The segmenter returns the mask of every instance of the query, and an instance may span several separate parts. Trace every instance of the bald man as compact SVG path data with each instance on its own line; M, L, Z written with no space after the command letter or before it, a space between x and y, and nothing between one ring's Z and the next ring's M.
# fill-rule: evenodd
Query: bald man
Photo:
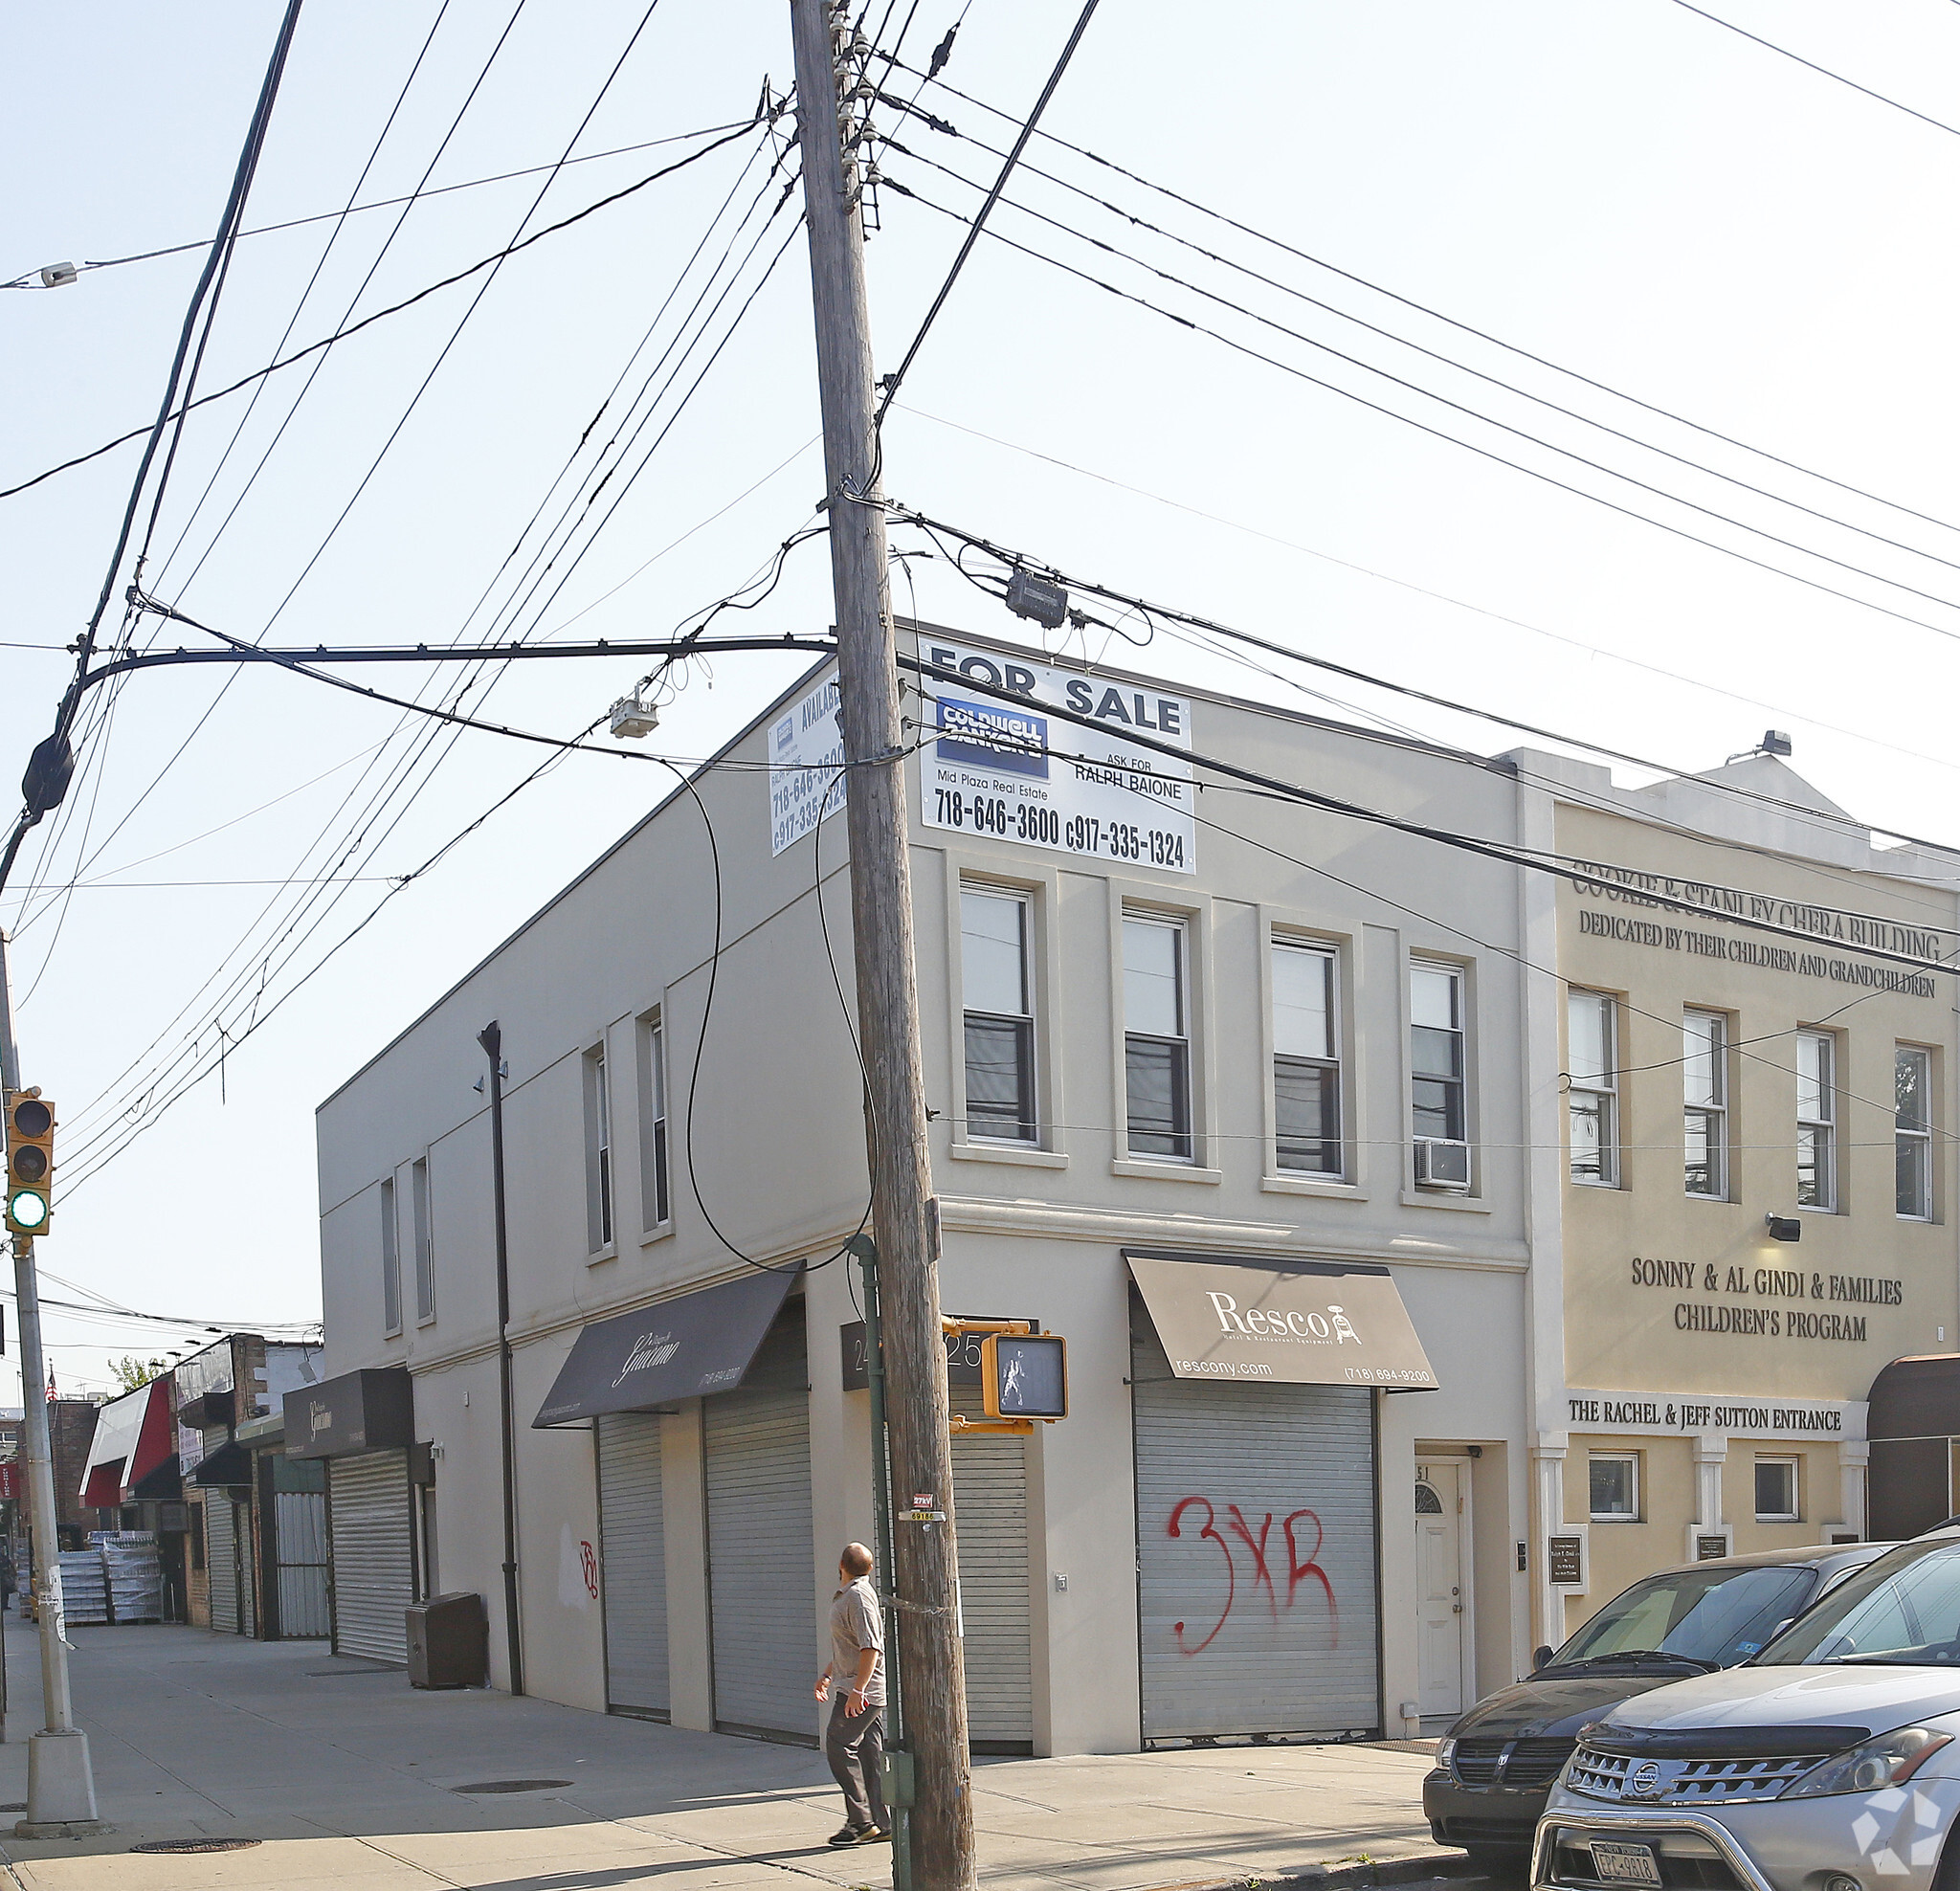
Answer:
M829 1613L833 1657L815 1684L815 1700L824 1701L837 1682L825 1739L826 1756L846 1799L846 1823L828 1842L839 1847L890 1839L889 1823L881 1790L882 1709L886 1699L880 1606L870 1579L875 1558L867 1546L855 1541L844 1547L839 1563L839 1585Z

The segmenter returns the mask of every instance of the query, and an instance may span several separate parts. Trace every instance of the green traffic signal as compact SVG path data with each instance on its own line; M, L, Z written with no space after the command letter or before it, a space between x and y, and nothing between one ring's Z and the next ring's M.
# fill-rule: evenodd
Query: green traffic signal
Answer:
M8 1197L7 1213L10 1224L24 1234L35 1232L45 1225L50 1212L46 1195L34 1189L19 1189Z

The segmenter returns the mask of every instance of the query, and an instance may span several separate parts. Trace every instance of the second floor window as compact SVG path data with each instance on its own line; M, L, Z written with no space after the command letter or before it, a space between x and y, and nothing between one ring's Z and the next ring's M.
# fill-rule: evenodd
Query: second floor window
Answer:
M1930 1220L1932 1215L1932 1177L1930 1102L1930 1053L1924 1049L1901 1045L1895 1052L1895 1109L1896 1214L1902 1218Z
M647 1231L663 1226L669 1219L668 1186L668 1135L662 1015L657 1012L640 1016L637 1025L637 1080L639 1110L642 1220Z
M399 1240L394 1180L390 1176L380 1182L381 1239L384 1331L390 1335L400 1332L402 1325L402 1285L399 1248Z
M1616 1003L1612 996L1575 990L1569 991L1568 1099L1570 1175L1576 1182L1611 1187L1617 1185Z
M1719 1199L1726 1198L1726 1098L1728 1026L1726 1016L1710 1012L1687 1011L1683 1022L1684 1188L1687 1195Z
M1187 931L1182 922L1125 915L1122 923L1127 1144L1130 1154L1187 1161L1193 1159Z
M1801 1207L1829 1211L1836 1209L1835 1085L1835 1038L1829 1033L1801 1031L1796 1034L1796 1132L1797 1203Z
M1034 1060L1034 1026L1028 959L1028 901L1017 894L968 887L961 891L961 939L966 1080L966 1134L969 1137L1033 1143L1037 1135Z
M1463 973L1457 968L1417 962L1410 970L1410 1004L1412 1064L1412 1110L1414 1139L1461 1143L1467 1135Z
M587 1052L584 1058L584 1089L589 1251L595 1252L610 1246L613 1237L610 1103L607 1060L603 1044Z
M411 1168L414 1273L417 1320L424 1324L435 1318L432 1209L428 1162L426 1158L415 1160Z
M1336 954L1331 949L1275 940L1271 947L1276 1154L1279 1168L1339 1177L1344 1168Z

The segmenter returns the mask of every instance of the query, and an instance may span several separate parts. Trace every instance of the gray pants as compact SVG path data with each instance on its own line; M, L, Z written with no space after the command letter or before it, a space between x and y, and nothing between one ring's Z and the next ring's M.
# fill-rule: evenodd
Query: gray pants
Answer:
M871 1825L882 1830L889 1826L880 1779L880 1762L883 1751L881 1705L872 1704L855 1718L846 1714L847 1692L839 1687L835 1694L825 1740L825 1750L832 1771L845 1796L847 1824L858 1830Z

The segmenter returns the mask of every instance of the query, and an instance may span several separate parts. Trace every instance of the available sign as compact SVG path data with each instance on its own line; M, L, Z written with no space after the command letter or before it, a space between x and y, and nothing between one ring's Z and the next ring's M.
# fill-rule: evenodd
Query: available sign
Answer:
M1709 1393L1679 1394L1568 1389L1564 1402L1567 1426L1574 1432L1686 1435L1714 1433L1742 1437L1844 1439L1862 1440L1866 1435L1867 1402L1768 1398L1758 1395Z
M814 688L770 725L768 740L771 855L775 856L845 806L844 743L839 717L839 690L835 676Z
M1192 703L1181 697L988 651L921 638L921 685L929 712L924 720L939 733L923 754L920 814L925 826L989 838L1012 840L1051 851L1186 874L1195 873L1194 789L1190 762L1133 740L1137 734L1182 751L1191 748ZM1050 714L1058 707L1088 719L1090 726Z

